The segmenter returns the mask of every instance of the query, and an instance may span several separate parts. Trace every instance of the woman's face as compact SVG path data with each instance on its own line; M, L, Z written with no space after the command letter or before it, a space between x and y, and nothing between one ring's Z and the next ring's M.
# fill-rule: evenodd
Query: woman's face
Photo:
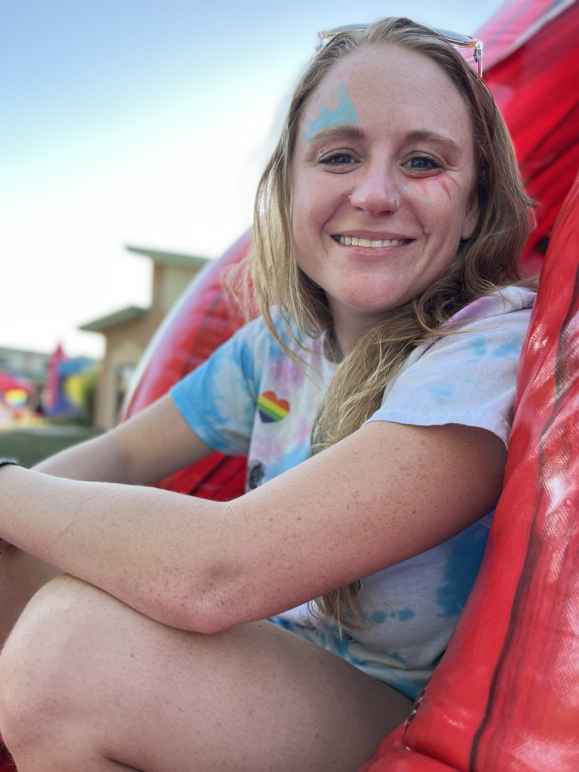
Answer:
M464 101L444 71L425 56L389 43L356 49L333 67L307 102L301 118L291 170L293 191L293 228L297 262L304 272L326 292L342 348L349 351L355 339L383 317L384 312L408 302L444 274L455 256L461 239L471 236L479 214L471 204L475 179L471 120Z

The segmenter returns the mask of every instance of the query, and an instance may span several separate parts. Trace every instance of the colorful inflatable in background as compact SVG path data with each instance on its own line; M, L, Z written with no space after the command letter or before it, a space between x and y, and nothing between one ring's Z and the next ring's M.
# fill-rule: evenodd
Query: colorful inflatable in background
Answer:
M364 767L365 772L540 772L552 769L562 772L579 771L579 544L579 234L579 181L571 191L579 166L579 42L579 5L570 1L516 0L506 3L478 35L486 42L486 79L507 118L530 194L538 201L537 226L525 252L524 265L531 273L545 261L540 293L522 363L517 410L504 489L479 579L448 651L409 721L384 741L375 758ZM221 283L225 270L248 254L250 243L247 233L219 260L204 270L158 332L145 355L124 415L133 415L165 392L172 384L201 362L242 323L224 294ZM215 455L161 483L164 487L216 499L232 498L243 491L245 461ZM0 749L0 772L12 769L8 754Z
M49 359L47 385L42 397L42 409L45 416L73 418L82 417L85 409L83 397L85 378L95 369L95 360L87 357L67 357L60 343Z
M0 428L8 429L41 426L45 424L44 416L52 418L81 419L89 418L87 407L87 391L94 388L96 361L87 357L67 357L59 344L49 359L45 388L41 388L40 384L13 372L0 372Z
M23 407L27 404L31 397L33 392L33 384L26 379L4 372L0 372L0 397L6 405L14 408Z
M27 410L32 402L34 393L34 386L30 381L7 372L0 372L0 428L10 426L13 420Z

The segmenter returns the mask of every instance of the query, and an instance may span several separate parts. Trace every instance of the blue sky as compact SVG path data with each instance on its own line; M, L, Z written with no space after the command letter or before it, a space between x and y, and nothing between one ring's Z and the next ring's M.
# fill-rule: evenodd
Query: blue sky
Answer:
M0 200L3 246L0 256L0 345L49 351L61 340L69 353L101 354L101 337L75 331L78 324L132 303L146 305L150 296L148 261L127 254L122 245L128 243L213 256L220 254L249 224L255 185L271 144L276 120L293 83L315 44L317 30L347 23L372 20L384 14L402 14L438 26L471 33L502 4L498 1L430 3L425 0L359 1L353 18L352 3L339 0L298 0L290 4L259 0L197 2L180 0L102 0L95 4L66 0L5 3L2 13L0 150L2 163Z

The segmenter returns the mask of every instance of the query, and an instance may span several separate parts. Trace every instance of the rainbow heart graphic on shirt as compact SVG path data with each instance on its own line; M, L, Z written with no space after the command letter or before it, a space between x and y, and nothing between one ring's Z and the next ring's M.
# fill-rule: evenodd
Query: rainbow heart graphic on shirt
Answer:
M265 391L259 396L257 401L259 413L262 420L267 423L272 422L278 422L287 416L290 410L290 405L287 400L278 398L274 391Z

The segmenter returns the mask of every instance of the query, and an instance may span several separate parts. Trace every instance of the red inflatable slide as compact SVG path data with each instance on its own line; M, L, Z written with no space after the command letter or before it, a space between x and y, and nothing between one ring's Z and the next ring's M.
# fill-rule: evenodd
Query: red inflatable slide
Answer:
M579 771L579 458L579 249L579 176L559 215L547 256L519 375L518 398L503 493L498 506L480 574L448 649L408 722L383 741L376 758L359 772L438 772L454 770L496 772Z
M487 45L491 68L487 78L512 131L528 189L538 202L538 224L526 253L527 265L535 267L548 245L541 278L539 294L521 363L516 410L503 492L495 516L481 572L447 652L408 721L384 740L375 757L358 772L540 772L577 772L579 764L579 458L579 176L559 212L560 203L579 167L579 126L577 78L579 74L579 50L573 40L579 27L579 6L570 3L563 13L561 3L513 2L479 33Z

